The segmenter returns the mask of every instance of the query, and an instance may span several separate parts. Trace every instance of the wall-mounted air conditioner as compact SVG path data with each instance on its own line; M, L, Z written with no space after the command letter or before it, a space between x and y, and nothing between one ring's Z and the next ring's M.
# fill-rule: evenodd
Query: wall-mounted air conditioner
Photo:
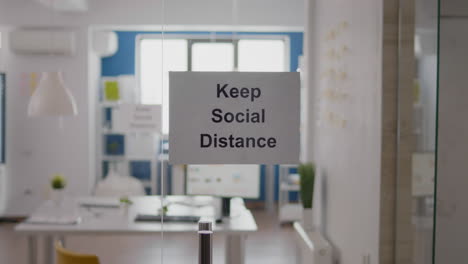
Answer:
M118 37L116 33L112 31L94 31L92 35L92 42L93 50L98 56L103 57L108 57L113 55L117 52L118 48Z
M44 30L20 29L11 32L9 37L10 47L16 54L31 54L46 55L50 54L59 55L73 55L75 51L75 36L74 32L63 30Z
M72 12L84 12L88 10L88 0L62 0L58 1L44 0L33 0L37 2L38 2L47 7L57 11Z

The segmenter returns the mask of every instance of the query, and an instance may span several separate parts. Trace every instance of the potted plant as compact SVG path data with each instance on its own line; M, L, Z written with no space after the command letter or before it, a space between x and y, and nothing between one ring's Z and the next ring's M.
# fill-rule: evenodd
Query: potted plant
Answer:
M59 174L57 174L53 176L50 183L51 184L52 192L52 199L58 207L61 204L63 200L63 190L65 189L66 185L66 181L63 175Z
M158 210L159 215L166 216L169 209L168 205L164 205L163 207Z
M120 204L120 207L122 210L123 215L128 215L129 208L133 203L133 201L128 198L130 197L126 196L121 196L119 200Z
M313 229L313 217L312 213L313 199L314 188L315 178L315 166L311 163L306 163L304 164L300 164L298 168L298 172L300 176L300 197L302 202L303 208L303 217L302 222L305 230L309 230Z

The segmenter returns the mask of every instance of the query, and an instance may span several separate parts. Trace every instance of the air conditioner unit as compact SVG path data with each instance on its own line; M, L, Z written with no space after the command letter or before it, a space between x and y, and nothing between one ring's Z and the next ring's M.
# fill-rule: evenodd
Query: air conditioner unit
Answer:
M92 36L93 36L92 40L93 48L94 51L98 56L103 57L108 57L113 55L117 52L118 48L118 37L116 33L112 31L94 31Z
M20 29L11 32L9 37L10 47L16 54L31 54L46 55L50 54L59 55L73 55L75 51L75 36L74 32L62 30L29 30Z
M34 0L47 7L57 11L72 12L84 12L88 10L88 0L62 0L58 1L44 0Z

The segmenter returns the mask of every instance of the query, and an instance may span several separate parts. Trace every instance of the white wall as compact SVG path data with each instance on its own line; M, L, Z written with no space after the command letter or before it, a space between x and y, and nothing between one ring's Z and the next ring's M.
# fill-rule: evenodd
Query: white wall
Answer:
M99 74L99 60L88 49L88 31L97 26L111 28L146 25L158 28L161 23L162 0L90 0L89 12L73 14L67 13L53 13L32 0L0 0L0 24L11 29L19 27L46 27L52 24L77 32L78 53L72 57L20 56L13 54L6 48L0 49L0 68L2 64L8 74L7 115L7 164L10 195L6 214L26 214L39 204L47 195L48 178L54 173L63 173L69 180L68 191L72 194L87 194L92 186L94 169L93 134L94 136L93 119L95 112L92 101L95 97L96 78ZM238 0L238 18L232 19L232 0L165 0L165 22L169 27L198 26L208 30L216 26L252 26L263 29L267 27L300 30L303 25L303 0ZM79 115L65 120L63 131L58 130L57 121L50 118L30 119L25 116L28 98L22 91L22 73L37 72L57 69L64 69L66 81L77 100Z
M468 91L467 87L468 77L466 70L468 66L468 18L455 19L444 17L441 19L440 36L440 52L439 57L440 69L439 96L438 151L437 186L436 238L435 243L436 264L453 264L466 262L468 247L468 232L466 226L468 222L468 194L466 190L468 185L468 179L467 175L468 167L467 159L468 155L468 123L466 119L468 112Z
M78 40L76 56L70 57L36 56L17 55L12 53L5 54L8 62L5 68L7 73L7 119L6 126L7 140L6 144L7 164L9 179L9 197L7 214L12 215L22 214L29 211L48 195L48 180L54 173L63 173L68 180L68 193L76 195L88 193L89 166L88 157L89 145L88 147L89 134L87 130L88 126L88 73L86 65L87 61L87 29L74 28ZM65 81L71 90L77 102L79 115L75 117L68 117L63 119L63 130L61 129L57 118L28 118L26 112L29 99L27 81L23 78L26 74L31 72L52 71L62 69L65 75Z
M370 255L371 263L379 263L379 235L381 132L381 105L382 87L381 82L382 58L381 54L382 38L382 1L368 0L309 0L308 16L306 36L308 43L306 49L307 63L309 108L308 127L312 138L308 138L308 159L315 161L319 168L319 182L320 194L316 194L314 208L319 215L317 221L321 229L336 249L336 256L339 263L363 263L363 256ZM329 56L332 50L341 51L345 45L349 51L339 59ZM327 40L334 29L336 34L335 40ZM333 68L338 75L335 79L329 70ZM347 76L341 80L341 72ZM343 23L348 27L342 28Z
M5 46L6 44L6 37L7 27L2 27L0 24L0 36L1 34L0 43L0 71L4 71L5 69L6 63L5 59L6 59L4 54L7 53L7 50Z
M164 0L165 23L172 25L233 25L232 12L233 2L237 2L238 10L237 24L242 25L296 27L302 27L304 23L303 16L303 0L195 0ZM127 25L144 25L161 24L162 20L161 14L163 0L89 0L89 12L82 14L74 14L64 13L55 15L55 20L60 22L63 26L88 24ZM47 25L52 18L49 10L43 8L33 0L0 0L0 23L19 25Z

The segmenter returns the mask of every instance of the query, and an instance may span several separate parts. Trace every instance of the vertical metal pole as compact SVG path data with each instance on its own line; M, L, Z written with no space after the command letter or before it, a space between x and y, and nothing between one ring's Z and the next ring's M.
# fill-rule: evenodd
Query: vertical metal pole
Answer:
M222 200L222 216L228 218L231 216L231 198L227 198L223 197Z
M37 262L37 237L34 235L32 235L28 237L28 263L31 264L36 264Z
M199 224L199 232L198 230L199 238L199 264L212 264L212 237L213 233L212 228L212 223L209 221L200 221Z
M230 233L226 238L225 261L226 264L244 264L245 262L245 247L246 235L242 234L234 234Z
M165 161L164 172L164 196L169 195L170 186L169 185L169 161L167 160Z
M274 188L274 165L265 165L265 184L266 204L266 208L269 213L274 213L275 211L275 206L274 195L275 197Z
M295 250L296 254L296 264L301 264L303 263L302 256L302 246L300 242L299 242L297 237L296 236L295 248L296 246Z
M66 248L66 240L64 235L62 235L58 237L58 239L60 242L62 246ZM55 248L55 243L54 246Z
M47 235L44 239L44 249L45 247L44 256L44 263L47 264L53 264L54 262L54 237L50 235Z

